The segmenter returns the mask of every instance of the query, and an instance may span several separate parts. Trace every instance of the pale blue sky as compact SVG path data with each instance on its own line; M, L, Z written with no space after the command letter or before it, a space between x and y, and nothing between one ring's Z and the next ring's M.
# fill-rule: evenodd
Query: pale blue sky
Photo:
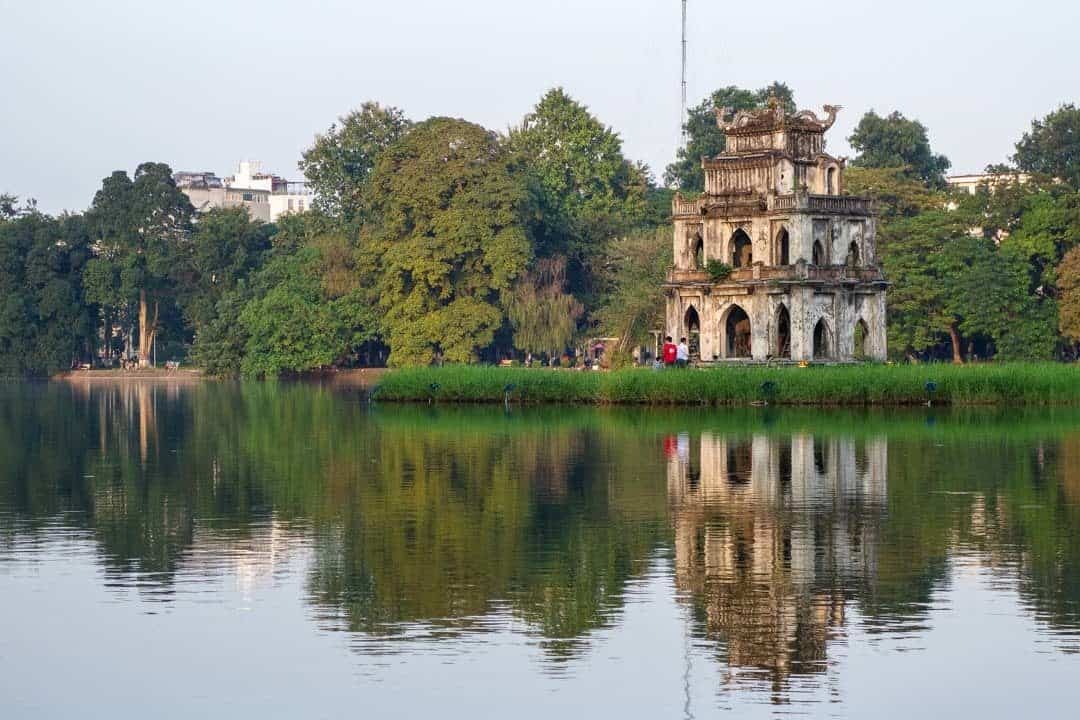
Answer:
M0 110L0 192L37 197L43 210L85 209L102 178L115 169L133 170L141 160L167 161L173 168L230 173L239 159L262 159L270 170L296 179L299 153L338 116L368 99L400 106L415 120L437 114L463 117L499 131L518 121L547 88L560 84L622 135L628 157L647 162L659 177L678 143L679 0L293 0L169 2L158 0L0 0L0 65L4 70ZM794 2L734 2L690 0L690 95L692 104L721 84L757 87L777 79L792 85L801 108L841 103L845 108L830 136L830 151L849 154L844 138L865 110L901 110L930 127L933 146L953 160L953 172L976 171L1007 156L1032 119L1078 98L1080 3L1065 0L989 1L945 0Z

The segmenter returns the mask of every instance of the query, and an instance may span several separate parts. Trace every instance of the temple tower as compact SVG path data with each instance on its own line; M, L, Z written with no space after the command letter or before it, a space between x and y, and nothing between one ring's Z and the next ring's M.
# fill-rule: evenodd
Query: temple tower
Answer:
M825 106L825 120L806 110L789 115L774 97L767 108L733 114L717 109L717 123L726 135L726 150L714 158L704 158L705 192L695 199L673 198L674 267L665 284L667 333L690 339L692 355L703 362L777 359L831 361L886 359L886 281L876 263L876 219L871 199L842 194L845 161L825 153L824 133L833 125L839 107Z

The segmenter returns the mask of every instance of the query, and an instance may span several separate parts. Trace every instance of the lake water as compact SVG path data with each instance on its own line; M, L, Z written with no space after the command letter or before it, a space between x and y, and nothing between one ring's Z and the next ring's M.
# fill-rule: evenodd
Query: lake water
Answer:
M1070 410L824 412L781 409L695 410L393 406L368 404L358 395L313 385L6 384L0 384L0 712L3 718L339 718L505 718L912 717L1073 717L1080 702L1080 411Z

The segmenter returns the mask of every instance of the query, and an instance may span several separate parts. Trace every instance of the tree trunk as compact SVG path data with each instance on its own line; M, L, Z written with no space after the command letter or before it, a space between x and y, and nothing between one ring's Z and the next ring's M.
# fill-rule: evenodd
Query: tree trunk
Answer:
M953 359L953 364L964 364L964 359L962 351L962 339L955 323L949 326L949 331L952 349Z
M149 317L148 303L145 290L140 290L139 303L139 366L143 368L152 366L152 350L157 327L159 306L155 300L153 318Z

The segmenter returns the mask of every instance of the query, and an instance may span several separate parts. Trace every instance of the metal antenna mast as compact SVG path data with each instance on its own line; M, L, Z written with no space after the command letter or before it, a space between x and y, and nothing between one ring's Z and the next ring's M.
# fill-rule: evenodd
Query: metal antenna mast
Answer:
M685 146L687 139L686 129L687 111L687 0L682 0L682 30L681 53L682 60L681 67L681 106L680 125L682 146Z

